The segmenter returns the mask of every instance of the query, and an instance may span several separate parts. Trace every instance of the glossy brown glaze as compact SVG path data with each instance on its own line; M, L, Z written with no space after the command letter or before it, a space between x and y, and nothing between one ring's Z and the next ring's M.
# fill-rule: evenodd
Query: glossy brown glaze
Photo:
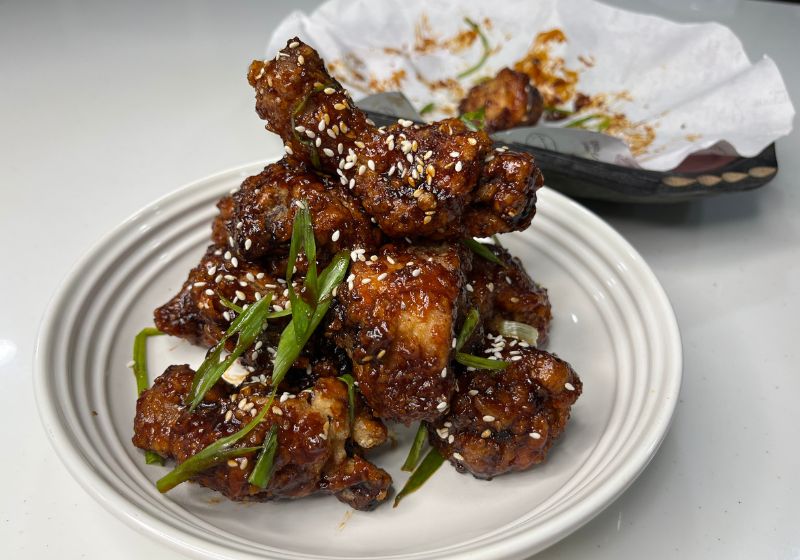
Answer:
M522 229L529 225L535 203L534 191L541 182L539 170L529 155L507 153L501 162L492 164L492 143L485 131L472 131L459 119L450 119L424 126L401 120L395 125L382 129L377 129L353 103L346 91L330 76L317 52L295 38L275 58L268 61L253 61L247 78L256 91L256 108L268 129L280 135L286 146L286 151L321 172L329 174L353 192L365 210L389 237L436 240L454 239L469 235L484 235Z
M339 288L335 314L329 329L330 334L352 359L354 376L365 399L379 417L408 424L424 419L431 420L443 414L454 387L454 378L450 365L456 318L463 304L464 284L464 269L468 270L471 255L457 245L390 245L383 246L378 254L353 263L347 281Z
M581 394L582 383L570 365L552 354L530 347L513 339L492 338L486 341L488 353L482 354L508 361L510 365L502 371L477 370L460 372L458 376L458 390L454 395L449 413L429 425L429 441L461 472L469 472L478 478L487 479L509 472L525 470L543 461L555 441L563 432L570 415L570 408Z
M515 127L535 125L542 116L543 108L543 100L537 88L532 85L527 75L504 67L492 78L473 86L459 104L459 112L462 114L485 109L484 120L485 131L491 132L504 130Z
M225 202L220 204L221 215L228 214L225 221L226 239L232 240L237 253L250 261L288 255L292 231L292 226L299 203L307 203L312 216L319 264L323 267L335 253L343 249L350 250L361 247L371 251L379 246L381 238L380 230L372 224L348 189L326 176L307 171L304 165L287 157L266 167L262 173L246 179L238 190L232 194L229 211Z
M357 509L371 509L386 498L391 484L390 476L358 455L348 454L346 443L351 437L346 386L336 378L319 379L309 390L275 399L263 421L238 443L236 447L260 446L272 426L278 426L278 444L272 477L265 490L252 485L247 480L257 460L257 454L253 453L216 466L194 477L195 482L220 492L231 499L262 501L284 498L299 498L318 492L330 493ZM172 366L138 399L133 441L137 447L153 451L182 463L212 443L241 429L268 403L269 387L260 383L249 384L237 390L222 382L217 383L194 412L189 412L185 404L194 373L188 366Z
M468 280L472 290L468 295L468 306L479 311L481 319L481 329L476 330L475 335L479 341L485 333L498 334L499 323L504 320L514 321L527 324L536 328L539 334L537 346L541 348L547 344L550 325L552 317L551 306L546 289L534 282L523 267L519 259L510 255L506 250L493 244L485 244L486 248L491 251L502 261L503 265L499 265L477 256L474 259L472 268L468 275Z

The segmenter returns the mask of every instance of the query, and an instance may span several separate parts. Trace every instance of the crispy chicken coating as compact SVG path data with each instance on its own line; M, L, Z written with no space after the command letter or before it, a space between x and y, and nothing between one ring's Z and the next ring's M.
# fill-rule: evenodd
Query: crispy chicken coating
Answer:
M468 306L479 310L482 328L476 329L473 339L480 341L485 332L498 332L500 321L507 320L528 324L536 328L539 334L537 347L546 346L552 317L551 306L546 289L534 282L523 267L520 260L501 247L486 243L485 247L494 253L503 262L502 266L478 257L474 259L472 268L468 275L468 280L472 289L468 294Z
M563 432L570 415L570 409L582 392L582 383L570 365L554 355L511 339L489 337L488 356L509 361L509 366L502 371L474 370L467 369L458 375L458 390L454 395L449 413L428 425L430 442L461 472L469 472L478 478L489 479L508 472L524 470L544 461L548 452L556 440Z
M372 251L380 245L381 231L372 224L348 189L326 176L307 171L304 165L287 157L266 167L262 173L246 179L238 190L231 195L230 202L220 204L221 215L226 215L224 225L227 240L232 240L237 253L247 260L255 262L263 258L282 257L288 255L294 217L300 202L308 203L313 222L319 263L323 267L335 253L343 249L351 250L359 246Z
M321 171L333 175L351 190L366 211L389 237L435 240L456 239L466 235L479 236L527 228L533 216L536 190L541 184L541 173L529 154L506 153L493 164L491 141L485 131L473 131L456 118L420 127L404 120L386 129L377 129L355 105L340 84L329 75L316 51L294 38L273 60L252 62L247 79L256 90L256 109L268 129L280 135L288 153Z
M193 480L234 500L264 501L285 498L300 498L317 492L333 494L342 501L359 510L373 509L387 497L391 482L389 474L357 454L348 454L346 443L351 436L346 385L339 380L326 378L317 381L313 387L298 394L275 399L266 418L238 443L237 447L261 446L272 425L278 426L278 445L271 479L265 490L252 485L247 480L255 465L258 454L253 453L213 467L195 476ZM207 393L201 406L189 413L186 401L194 373L189 366L171 366L137 402L133 442L139 448L153 451L182 463L215 441L239 431L268 401L269 388L262 384L248 384L236 392L223 382L218 383ZM379 431L372 429L373 446L381 443Z
M529 77L524 73L515 71L508 68L502 68L496 76L472 87L458 105L461 114L485 109L484 120L484 126L487 132L500 131L515 127L535 125L542 116L543 108L543 100L537 88L531 84Z
M454 387L454 377L450 366L456 319L462 306L465 282L464 271L468 269L472 256L458 245L390 245L381 248L377 255L353 263L346 283L339 288L334 317L329 327L329 334L348 354L353 362L353 372L366 401L380 418L406 423L437 418L445 411Z

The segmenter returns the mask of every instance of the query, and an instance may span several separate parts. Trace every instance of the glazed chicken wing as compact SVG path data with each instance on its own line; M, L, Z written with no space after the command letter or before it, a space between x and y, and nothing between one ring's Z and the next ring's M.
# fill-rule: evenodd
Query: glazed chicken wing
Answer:
M327 177L306 170L304 164L285 158L267 166L262 173L246 179L237 191L219 205L223 217L226 243L232 241L236 252L247 260L256 262L260 259L282 257L288 255L293 223L298 203L306 202L312 214L319 262L323 267L332 255L342 249L350 250L359 247L372 251L380 245L381 231L372 225L359 204L345 187Z
M505 249L493 244L485 244L486 248L491 251L502 261L503 265L496 264L482 258L475 258L468 279L470 288L467 306L478 309L481 319L481 329L476 329L474 338L480 340L484 333L497 333L500 323L505 320L528 324L538 330L538 347L546 346L552 316L550 303L546 289L534 282L524 269L519 259L510 255Z
M247 78L256 91L256 110L268 129L280 135L288 153L316 169L334 176L352 191L365 210L389 237L436 240L455 239L466 235L479 236L527 228L533 216L536 190L541 184L541 174L530 155L507 152L502 158L495 157L490 140L485 132L471 130L457 118L419 127L403 120L385 129L377 129L355 105L340 84L329 75L316 51L294 38L272 61L253 61Z
M469 472L478 478L487 479L509 472L524 470L542 462L555 441L563 432L570 415L570 409L582 392L582 383L570 365L554 355L515 340L489 336L485 355L510 362L503 371L475 370L468 368L458 375L458 391L454 393L449 413L429 424L429 437L431 444L461 472Z
M257 457L255 452L213 467L195 476L193 480L234 500L264 501L283 498L298 498L318 492L332 494L355 509L368 510L375 507L387 497L391 482L389 474L357 454L348 454L345 443L353 436L347 410L349 405L346 386L336 378L319 379L313 387L297 394L287 394L274 401L266 418L236 445L242 447L261 446L271 426L276 425L278 442L272 477L266 488L262 489L250 484L247 479L255 465ZM186 401L194 373L188 366L172 366L138 399L133 442L139 448L152 451L181 463L212 443L243 428L267 404L269 388L262 384L249 384L237 391L220 381L207 393L203 402L194 412L189 412ZM370 447L382 443L387 433L376 428L377 420L369 419Z
M485 109L484 122L485 129L489 132L499 131L521 126L528 126L536 124L541 117L543 110L543 100L537 88L531 84L529 77L524 73L515 71L504 67L496 76L490 79L472 87L458 105L461 114Z
M365 400L379 417L408 424L422 419L431 420L445 413L454 385L454 376L450 364L457 316L462 306L465 281L464 272L472 257L458 245L385 245L376 255L352 263L350 275L338 291L338 301L329 331L338 345L345 349L353 362L353 371Z

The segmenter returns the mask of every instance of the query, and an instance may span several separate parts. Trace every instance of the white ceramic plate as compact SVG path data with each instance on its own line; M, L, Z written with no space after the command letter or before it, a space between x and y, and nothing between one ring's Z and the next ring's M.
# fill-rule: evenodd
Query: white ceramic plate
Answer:
M571 362L584 381L584 394L573 409L572 421L546 463L530 471L484 482L444 466L422 489L394 509L387 503L373 512L352 512L332 497L316 497L290 502L246 504L231 503L196 485L185 484L165 496L158 493L153 484L168 468L144 465L142 453L130 444L136 387L128 367L135 332L152 323L152 310L176 292L207 246L216 199L262 167L263 163L214 175L167 196L129 218L85 256L64 283L44 319L36 350L35 383L41 418L58 454L81 485L110 511L139 530L201 558L251 559L366 558L396 559L447 558L521 558L547 547L592 518L627 488L654 455L667 430L679 392L681 373L681 346L675 317L662 288L637 252L604 222L577 204L552 190L542 189L537 217L528 231L502 237L510 251L521 258L530 274L549 289L555 317L549 349ZM150 376L156 376L170 363L199 362L203 352L173 338L150 339ZM392 473L397 490L408 476L399 470L411 433L401 429L397 448L383 450L374 460Z

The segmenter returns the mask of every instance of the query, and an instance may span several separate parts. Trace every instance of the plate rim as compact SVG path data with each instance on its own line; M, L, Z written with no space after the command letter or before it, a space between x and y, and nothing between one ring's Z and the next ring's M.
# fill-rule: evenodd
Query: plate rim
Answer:
M216 545L193 535L176 531L157 516L120 496L114 486L92 470L70 438L65 425L61 425L58 401L51 396L51 380L47 374L47 362L60 310L66 305L69 295L65 287L73 284L84 267L107 245L138 220L188 193L215 181L247 172L277 160L278 156L231 167L190 182L157 198L133 213L93 243L69 270L50 299L40 322L34 347L33 364L33 386L39 417L53 449L70 474L91 497L116 517L140 533L151 536L175 549L199 558L232 558ZM555 543L585 524L605 509L633 483L653 459L668 432L673 419L682 383L683 353L679 327L669 298L654 272L632 244L612 226L585 206L546 186L546 195L569 207L594 227L611 236L639 265L637 270L650 289L653 304L661 311L665 354L672 366L669 372L665 363L664 388L668 392L660 396L661 404L652 416L650 434L658 434L656 442L633 451L629 460L588 496L568 511L546 521L537 533L545 533L548 537L537 542L525 538L524 527L514 527L514 536L500 543L491 542L481 546L478 550L505 558L520 554L537 552ZM474 553L461 551L447 558L455 558ZM415 553L415 557L423 558L428 553Z

